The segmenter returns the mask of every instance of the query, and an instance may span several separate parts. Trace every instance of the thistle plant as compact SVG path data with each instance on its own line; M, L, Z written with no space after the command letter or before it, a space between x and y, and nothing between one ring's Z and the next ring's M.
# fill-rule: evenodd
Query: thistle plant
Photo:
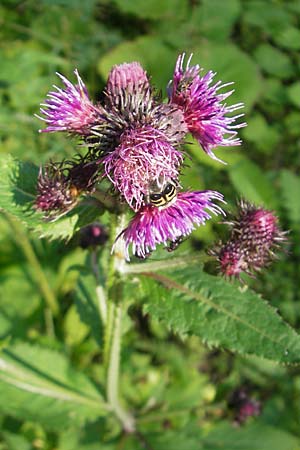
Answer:
M215 80L216 74L211 71L205 72L182 53L178 58L164 98L153 87L146 72L137 61L114 66L110 71L101 102L93 102L77 69L75 84L59 73L60 85L49 92L38 116L45 125L41 133L65 133L79 144L73 156L61 161L50 161L38 170L31 168L36 175L34 201L24 199L14 207L6 203L7 211L27 223L43 237L73 238L75 234L80 246L88 251L85 267L73 267L79 277L77 302L80 319L87 324L98 346L97 356L101 363L101 370L96 371L98 378L85 378L86 387L79 388L75 381L67 395L62 396L63 382L58 378L58 390L55 394L69 423L77 425L109 416L117 422L119 437L123 433L133 435L144 448L156 448L151 433L146 434L140 417L153 409L159 411L161 402L154 396L142 406L131 404L129 398L119 393L122 337L127 331L123 324L131 320L127 310L133 305L152 319L159 321L181 337L195 334L208 346L219 347L243 355L253 355L281 363L299 364L300 336L284 321L274 308L247 286L239 287L240 274L252 275L267 267L274 258L274 251L285 238L285 233L281 231L276 214L262 206L240 201L238 215L231 220L225 218L225 197L212 184L205 190L190 190L183 186L182 175L190 170L187 163L192 160L184 144L193 137L206 158L211 158L222 164L217 155L218 147L241 146L238 130L246 125L242 118L243 103L228 105L227 100L234 90L227 90L231 84ZM214 216L218 222L226 219L231 228L229 240L219 244L208 254L181 245L198 227L202 228ZM239 404L239 424L259 413L260 404L243 399ZM43 279L43 290L50 323L55 323L58 307L56 299L49 295L47 279ZM17 373L11 359L18 365L23 358L11 351L0 362L13 375ZM23 170L12 161L8 164L23 190L25 183L22 177L30 177L28 166ZM218 262L222 276L207 274L204 264L212 259ZM8 197L13 205L15 192L11 172L5 182L12 188ZM50 395L42 384L27 392ZM24 252L38 268L38 263L25 245ZM195 406L189 410L190 418L195 412ZM41 366L34 368L41 377ZM17 389L23 389L27 383L19 384ZM72 413L79 419L72 422ZM27 362L26 371L33 370ZM53 379L46 374L47 383Z

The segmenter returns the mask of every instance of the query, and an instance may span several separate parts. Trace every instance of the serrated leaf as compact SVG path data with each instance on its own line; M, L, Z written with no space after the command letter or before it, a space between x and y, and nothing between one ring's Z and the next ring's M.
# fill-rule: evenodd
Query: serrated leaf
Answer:
M241 354L254 355L282 363L300 363L300 337L280 316L274 308L256 294L248 289L241 289L227 282L220 277L215 277L202 272L197 268L178 270L170 276L149 272L144 274L142 282L145 289L147 302L144 310L166 324L173 330L181 335L192 334L199 336L210 346L222 347Z
M26 226L34 231L41 237L46 237L50 239L70 239L79 229L97 218L101 212L98 206L92 202L84 202L65 216L54 222L45 222L42 217L42 214L34 210L33 205L36 193L36 186L38 174L38 167L29 162L21 162L15 159L10 155L0 155L0 176L1 180L0 191L0 210L17 218Z
M290 221L299 224L300 220L300 204L299 200L300 184L300 177L286 169L281 171L280 176L280 181L282 198L284 207L288 214Z
M14 416L22 420L29 420L39 423L49 429L54 430L62 430L71 425L78 426L89 420L93 420L102 415L106 414L106 406L100 393L89 379L83 374L71 367L67 359L62 355L54 351L36 347L24 343L5 348L1 353L0 360L0 391L1 399L0 410L4 413Z
M236 164L228 168L228 172L232 183L239 194L246 199L253 202L258 205L264 205L267 207L277 209L278 204L278 200L271 184L266 177L265 173L253 162L245 159L240 161Z

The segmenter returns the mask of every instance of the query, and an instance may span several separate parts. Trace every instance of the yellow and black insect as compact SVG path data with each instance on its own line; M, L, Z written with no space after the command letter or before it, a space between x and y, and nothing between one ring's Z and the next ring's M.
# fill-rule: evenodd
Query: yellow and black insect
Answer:
M175 183L171 181L167 181L162 184L156 181L150 184L149 191L148 199L150 204L157 207L161 207L165 206L171 202L175 198L177 194L177 187Z

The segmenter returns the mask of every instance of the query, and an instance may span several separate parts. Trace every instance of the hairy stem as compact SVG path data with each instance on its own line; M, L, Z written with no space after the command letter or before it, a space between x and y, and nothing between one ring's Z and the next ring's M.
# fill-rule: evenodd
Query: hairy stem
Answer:
M114 306L114 313L113 334L111 344L111 348L107 376L107 400L113 411L122 424L123 428L126 432L131 433L135 431L135 423L133 417L123 410L119 402L119 397L118 393L119 381L120 357L122 326L122 309L121 304Z
M123 428L126 432L131 433L135 431L135 421L133 417L123 409L119 402L119 384L120 358L122 331L122 310L124 303L122 298L123 282L121 275L123 266L125 264L124 249L121 244L118 244L112 257L108 273L109 278L107 284L108 289L107 318L105 329L104 363L105 363L107 372L107 384L106 388L107 400L112 410L121 423ZM119 222L113 232L115 237L124 229L125 218L121 216Z

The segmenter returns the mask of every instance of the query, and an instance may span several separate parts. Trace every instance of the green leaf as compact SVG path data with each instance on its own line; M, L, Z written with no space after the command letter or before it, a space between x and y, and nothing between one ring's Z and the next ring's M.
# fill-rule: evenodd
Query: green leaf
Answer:
M288 97L291 103L297 107L300 108L300 81L297 81L287 88L287 91Z
M253 162L245 159L228 168L229 175L232 183L239 194L246 199L253 202L258 205L264 205L271 208L277 209L278 201L271 183L270 183L262 170Z
M293 21L293 16L287 9L286 4L281 4L277 2L272 0L266 8L266 3L260 0L251 0L251 1L243 3L244 9L244 13L243 18L245 23L259 28L263 31L264 34L270 35L275 38L277 34L281 32L281 30L291 26L291 22Z
M102 324L100 318L99 302L98 302L95 279L93 275L86 275L79 278L75 295L76 308L82 322L88 326L92 333L96 341L100 346L103 344L102 339ZM102 288L99 286L98 290Z
M201 272L199 268L193 268L176 271L170 276L148 272L145 263L145 272L142 281L142 285L145 291L146 302L145 311L167 325L173 330L181 335L192 334L199 336L210 346L222 347L241 354L254 355L282 363L300 363L300 337L279 315L276 310L256 294L248 289L238 288L220 277L215 277Z
M255 143L256 148L261 151L267 153L273 152L274 148L278 143L281 137L280 133L275 126L271 127L267 122L263 115L257 113L249 119L247 123L247 127L243 131L243 136L247 141Z
M1 353L0 360L0 390L1 400L0 409L3 413L11 415L23 420L29 420L39 423L49 429L56 430L62 430L71 425L78 426L89 420L93 420L107 412L102 396L91 381L83 374L72 368L65 357L57 352L28 345L24 343L5 348Z
M152 19L156 19L160 20L165 19L173 21L178 17L182 17L187 9L187 2L180 0L165 0L162 2L159 0L149 0L145 2L144 0L135 0L134 2L131 0L115 0L116 3L121 10L122 11L129 14L133 14L139 17Z
M8 446L9 450L32 450L33 446L32 448L31 444L21 435L14 434L6 431L1 433L2 434L5 441Z
M256 50L254 55L257 62L262 69L267 73L283 79L288 78L294 74L294 69L292 64L288 56L284 53L278 49L269 44L261 44Z
M275 42L280 46L281 46L289 50L299 50L300 48L300 30L297 28L293 26L289 25L289 26L281 30L274 37Z
M219 0L202 0L201 4L194 8L191 15L191 19L189 23L194 25L196 29L200 31L201 35L207 37L211 40L222 42L222 43L229 37L235 22L238 18L241 10L241 5L239 0L228 0L224 2L220 2Z
M280 176L281 193L284 207L287 211L290 221L299 224L300 222L300 204L299 200L300 184L300 177L296 175L290 170L285 169L281 171Z
M227 422L216 427L210 432L208 436L203 439L203 450L276 450L300 450L300 442L298 438L283 430L260 423L247 425L241 428L235 428Z
M19 219L22 223L35 232L41 237L46 237L50 239L69 239L83 226L89 223L97 218L101 212L100 208L92 200L84 202L65 216L54 222L45 222L42 217L41 213L35 211L33 205L36 193L36 186L38 174L38 169L33 163L16 161L11 155L0 155L0 176L1 180L0 191L0 210L13 216Z

